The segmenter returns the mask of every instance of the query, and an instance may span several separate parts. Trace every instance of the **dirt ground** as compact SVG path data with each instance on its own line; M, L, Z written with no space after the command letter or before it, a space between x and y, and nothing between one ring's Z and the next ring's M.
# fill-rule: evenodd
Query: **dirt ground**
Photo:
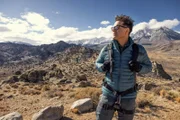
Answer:
M49 85L50 89L56 89L58 92L56 96L51 96L51 93L48 93L48 90L44 90L42 85L30 84L19 82L20 83L9 84L5 84L0 87L0 116L2 116L12 112L16 111L22 114L24 120L31 120L33 114L44 108L48 106L58 105L62 104L64 107L64 118L61 120L95 120L96 118L95 112L95 108L90 111L86 113L80 114L76 114L71 112L70 108L73 102L77 100L75 97L72 97L74 90L73 84L62 85L60 86L53 85ZM180 87L180 81L174 80L170 81L150 78L140 78L139 76L140 81L144 84L151 82L155 83L157 88L159 89L159 92L157 93L155 88L148 90L141 89L138 93L137 100L137 105L134 120L180 120L180 96L173 97L169 92L171 90L175 90L179 96L180 94L180 89L177 87ZM176 76L180 73L179 69L180 63L179 61L180 57L170 56L165 55L167 54L158 54L158 56L154 53L149 53L150 58L159 62L164 65L167 72ZM148 101L150 100L151 102L143 108L138 107L138 101L142 102L144 100ZM95 82L95 78L97 79L96 75L92 77L93 79L89 81L99 84L99 90L100 88L101 80ZM115 113L113 120L116 120L116 115ZM2 76L1 79L6 77Z

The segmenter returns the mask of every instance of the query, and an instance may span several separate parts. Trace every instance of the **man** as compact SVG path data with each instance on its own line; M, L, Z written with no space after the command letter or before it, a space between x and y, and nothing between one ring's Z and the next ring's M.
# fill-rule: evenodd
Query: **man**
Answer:
M118 120L132 120L134 116L135 106L135 101L137 93L136 90L136 73L144 74L150 72L152 68L152 65L150 61L146 51L143 46L135 44L134 43L130 36L129 36L132 30L133 26L133 21L130 17L125 15L120 15L122 16L116 16L115 20L114 27L112 27L113 36L113 40L111 41L111 45L104 46L100 53L96 61L96 67L98 71L106 73L102 89L102 95L96 110L96 120L111 120L115 111L119 112L118 113ZM137 47L132 47L135 46Z

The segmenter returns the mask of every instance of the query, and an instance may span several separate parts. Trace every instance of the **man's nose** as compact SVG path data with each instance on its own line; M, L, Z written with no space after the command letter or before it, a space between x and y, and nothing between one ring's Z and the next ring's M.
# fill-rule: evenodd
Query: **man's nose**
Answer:
M115 29L114 28L110 29L114 32L115 32Z

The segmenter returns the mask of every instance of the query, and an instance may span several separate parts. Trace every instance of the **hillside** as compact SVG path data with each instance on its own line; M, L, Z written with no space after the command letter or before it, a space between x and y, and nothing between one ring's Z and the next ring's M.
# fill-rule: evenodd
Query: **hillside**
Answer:
M12 64L18 64L20 62L24 64L28 64L33 62L37 64L43 61L48 59L48 58L52 56L58 52L64 51L66 49L73 46L77 46L78 45L70 44L66 43L62 41L57 42L59 43L45 45L35 46L22 44L14 43L0 43L0 65L7 64L7 65Z
M22 114L24 120L31 120L33 114L46 107L54 105L55 106L62 104L65 108L63 113L64 117L63 120L91 120L95 119L95 109L97 105L101 91L101 85L104 74L99 73L95 68L94 63L97 57L98 53L95 51L84 47L74 46L56 54L41 64L33 65L24 65L13 67L1 67L0 72L1 83L0 88L1 88L0 95L0 116L2 116L12 112L17 111ZM177 64L179 64L179 56L172 56L161 51L148 52L148 53L152 61L156 61L161 64L162 64L166 72L172 76L173 80L168 80L160 78L156 78L148 77L138 76L138 83L140 84L141 88L138 94L136 104L137 104L135 116L135 120L164 120L162 119L171 120L177 120L177 118L180 118L179 114L180 102L180 86L179 81L180 77L178 74L179 72ZM89 111L85 113L81 113L77 114L71 111L70 108L74 101L89 97L93 100L94 107ZM115 115L113 120L115 120L116 113ZM158 57L157 54L161 53Z

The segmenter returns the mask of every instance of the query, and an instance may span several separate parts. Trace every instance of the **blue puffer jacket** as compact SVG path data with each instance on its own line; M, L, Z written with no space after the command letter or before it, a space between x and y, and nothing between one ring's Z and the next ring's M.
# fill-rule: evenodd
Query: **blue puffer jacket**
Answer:
M110 79L110 72L106 73L105 77L105 81L115 90L121 92L133 87L135 84L135 78L136 80L135 73L129 70L129 61L132 60L132 55L133 51L132 49L133 41L129 36L128 44L125 45L126 48L121 52L120 52L119 48L119 44L117 40L112 40L111 42L113 43L112 47L113 53L113 72L112 70L113 83ZM137 61L141 64L142 68L139 73L142 74L144 74L150 72L152 68L152 65L150 60L145 49L142 45L138 45L139 51ZM103 72L101 68L102 64L103 66L104 61L109 60L108 49L106 45L101 51L96 61L96 67L99 72ZM106 95L113 96L113 93L103 86L102 89L103 94ZM126 94L128 95L121 97L124 98L136 98L137 93L135 92L134 93Z

